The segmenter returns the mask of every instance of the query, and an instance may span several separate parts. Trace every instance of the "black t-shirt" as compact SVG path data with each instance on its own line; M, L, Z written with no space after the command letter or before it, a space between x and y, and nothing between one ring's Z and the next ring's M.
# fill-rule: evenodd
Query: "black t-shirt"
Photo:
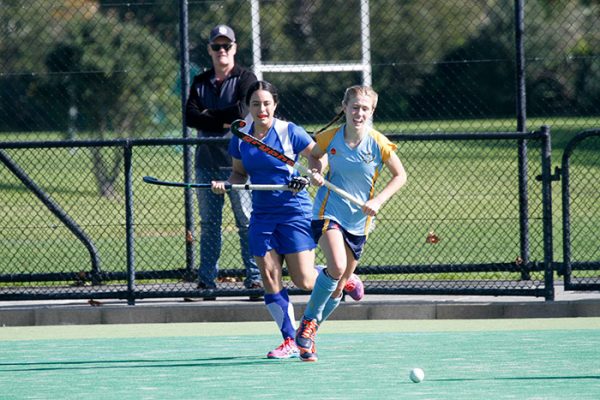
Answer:
M237 119L243 119L247 113L245 98L248 87L257 80L256 76L248 69L235 65L230 75L224 81L218 82L215 78L215 72L213 68L196 76L193 81L186 105L186 124L190 127L198 129L198 137L207 137L222 138L229 134L229 129L223 129L223 124L229 124ZM231 167L231 159L227 152L227 143L220 141L216 143L209 143L198 146L196 153L196 165L209 168Z

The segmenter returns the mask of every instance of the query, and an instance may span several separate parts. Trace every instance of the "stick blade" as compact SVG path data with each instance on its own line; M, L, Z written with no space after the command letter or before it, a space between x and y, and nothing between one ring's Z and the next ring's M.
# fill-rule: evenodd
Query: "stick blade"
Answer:
M159 180L157 178L150 176L144 176L143 179L143 181L147 183L154 184L158 182Z

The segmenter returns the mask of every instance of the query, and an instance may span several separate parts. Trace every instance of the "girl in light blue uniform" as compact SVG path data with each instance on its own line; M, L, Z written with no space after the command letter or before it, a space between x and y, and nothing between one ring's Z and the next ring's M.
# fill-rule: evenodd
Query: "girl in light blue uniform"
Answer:
M378 95L372 88L365 86L354 86L347 89L342 103L343 109L339 116L345 115L345 125L322 132L316 137L317 145L313 147L312 154L313 183L320 186L314 202L312 227L313 236L321 248L327 260L327 267L319 273L296 335L296 341L303 361L317 361L315 341L316 333L320 323L332 313L339 303L345 283L352 275L357 265L374 217L385 202L406 183L406 173L395 151L397 147L383 135L372 128L372 118L377 102ZM322 173L328 161L330 167L324 178L365 203L362 207L355 205L323 185ZM375 184L385 165L392 177L381 191L375 196Z
M314 250L316 246L311 230L312 203L307 191L303 189L309 181L283 162L234 136L229 144L229 153L233 159L233 169L228 181L212 181L212 190L216 193L225 193L225 184L245 183L248 177L253 184L288 184L295 191L252 191L252 211L249 228L250 251L254 256L261 271L265 293L265 304L277 324L284 340L281 345L267 354L267 358L284 358L299 357L299 352L294 341L296 324L292 304L282 280L282 267L284 260L295 287L308 291L312 289L317 275ZM296 161L300 155L309 158L315 143L305 130L297 125L274 118L278 97L276 89L268 82L258 81L249 88L246 99L253 122L241 129Z

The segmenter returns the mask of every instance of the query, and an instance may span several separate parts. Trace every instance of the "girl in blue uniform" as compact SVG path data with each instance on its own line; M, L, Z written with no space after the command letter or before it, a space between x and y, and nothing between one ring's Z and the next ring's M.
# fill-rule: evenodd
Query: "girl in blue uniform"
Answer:
M305 188L308 181L286 164L234 136L229 144L229 153L233 159L233 169L228 181L212 181L212 191L221 194L225 193L225 184L245 183L249 177L252 184L287 184L295 191L252 191L252 211L249 228L249 245L260 269L265 291L264 297L267 308L280 329L284 341L280 346L268 353L267 358L284 358L299 357L299 352L294 342L296 324L292 305L282 280L282 267L284 260L295 287L308 291L312 289L318 273L315 267L315 243L311 230L312 202ZM279 100L275 87L268 82L258 81L249 88L246 99L253 122L241 129L297 161L299 155L309 158L315 143L304 129L290 122L286 122L273 117Z
M406 174L402 164L395 152L397 147L383 135L372 128L372 119L378 96L372 88L365 86L352 86L346 90L342 104L343 109L339 117L345 115L345 125L321 132L316 139L317 145L312 148L311 167L316 174L312 182L320 186L314 201L312 228L314 237L326 257L327 267L319 273L295 338L302 361L317 361L315 337L319 325L332 313L339 303L345 283L355 270L374 218L383 204L406 183ZM365 206L359 207L324 186L321 174L328 162L329 166L325 179L363 201ZM390 171L391 178L380 192L375 196L375 184L384 166Z

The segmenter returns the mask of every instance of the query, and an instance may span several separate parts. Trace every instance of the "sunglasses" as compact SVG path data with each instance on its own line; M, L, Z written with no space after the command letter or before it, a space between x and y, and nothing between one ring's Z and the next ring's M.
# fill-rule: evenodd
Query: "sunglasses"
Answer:
M223 50L228 51L233 47L233 43L221 44L216 44L212 43L214 44L210 44L210 48L214 51L218 51L221 49L225 49Z

